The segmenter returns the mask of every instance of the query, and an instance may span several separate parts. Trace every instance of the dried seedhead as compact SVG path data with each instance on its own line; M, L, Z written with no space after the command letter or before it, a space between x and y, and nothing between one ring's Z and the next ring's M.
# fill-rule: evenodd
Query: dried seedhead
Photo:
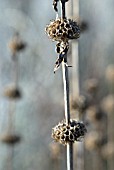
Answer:
M8 97L10 99L20 99L22 95L20 89L18 89L18 88L14 86L9 86L11 87L7 87L4 92L4 96Z
M91 94L95 94L98 89L98 80L94 78L90 79L89 79L85 81L85 88L87 91L88 92Z
M90 102L88 98L84 96L81 95L80 97L79 95L78 99L77 97L75 101L72 101L71 105L72 109L75 109L79 111L80 112L84 112L89 106Z
M75 39L79 38L80 34L80 29L76 22L70 19L65 19L59 18L57 19L53 21L52 20L50 24L46 26L46 32L47 34L52 40L61 42L62 41L66 42L67 41L71 39Z
M104 118L104 112L101 110L102 109L94 105L92 106L90 106L86 111L86 113L87 119L93 122L100 121Z
M21 40L18 33L15 35L14 36L10 41L8 45L13 55L13 56L18 52L23 51L26 47L26 43Z
M64 120L57 125L52 129L52 137L55 141L60 143L64 145L65 145L70 142L80 141L84 136L87 131L85 126L82 122L76 121L71 119L70 122L69 126L65 121L66 120Z
M21 138L19 135L11 134L6 134L2 136L1 136L0 140L4 143L6 144L13 145L14 145L20 142Z

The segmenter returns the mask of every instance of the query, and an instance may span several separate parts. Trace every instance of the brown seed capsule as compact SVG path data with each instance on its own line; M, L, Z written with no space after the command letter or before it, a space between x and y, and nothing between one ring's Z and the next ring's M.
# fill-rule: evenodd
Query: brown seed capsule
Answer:
M18 87L11 86L9 87L7 87L4 92L4 96L8 97L10 99L20 99L22 95L20 89L16 88Z
M69 126L68 124L66 124L65 120L64 120L57 125L52 129L52 137L55 141L60 143L64 145L65 145L69 142L73 142L74 143L75 141L79 141L84 137L86 132L87 132L85 125L81 122L77 121L71 119L70 122Z
M76 24L78 23L70 19L66 19L58 18L57 20L51 21L52 22L48 25L47 25L45 30L47 34L52 40L57 41L63 41L65 42L69 40L70 39L75 39L79 38L80 32L79 26Z
M21 138L19 135L11 134L6 134L0 137L2 138L0 138L1 142L2 142L9 145L14 145L20 142Z

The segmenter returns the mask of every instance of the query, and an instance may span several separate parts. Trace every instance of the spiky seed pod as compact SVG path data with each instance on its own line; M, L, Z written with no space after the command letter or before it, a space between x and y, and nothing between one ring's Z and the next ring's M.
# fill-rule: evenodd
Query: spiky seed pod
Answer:
M85 145L86 149L90 151L95 150L99 150L104 143L104 138L97 132L91 132L87 134L85 138Z
M85 88L87 91L88 92L92 94L96 93L96 92L98 89L98 80L94 78L93 79L89 79L85 81Z
M21 40L18 36L14 36L14 38L10 41L8 45L13 55L17 54L16 53L24 50L26 46L26 43Z
M77 98L76 99L76 100L71 102L71 105L72 109L75 109L79 111L80 112L84 112L89 106L90 102L88 98L84 96L80 95L82 96L80 96Z
M86 115L87 119L93 122L99 121L103 119L104 115L105 116L103 111L98 107L94 105L92 106L90 106L86 111Z
M0 137L2 138L0 138L1 142L2 142L9 145L14 145L20 142L21 138L19 135L11 134L6 134Z
M102 109L107 113L110 114L114 112L114 95L109 95L103 99L101 105Z
M106 70L106 79L109 81L107 82L114 83L114 65L112 64L108 66Z
M80 33L80 29L76 22L70 19L67 19L59 18L57 19L53 21L52 20L50 24L46 26L46 30L45 28L47 34L50 38L51 39L55 41L61 41L59 42L63 41L65 42L71 39L75 39L79 38Z
M16 88L18 87L10 86L12 87L7 87L4 92L4 96L5 96L10 99L20 99L22 95L20 89Z
M85 126L82 122L76 121L71 119L70 122L69 126L65 121L66 120L64 120L57 125L52 129L52 137L55 141L60 143L64 145L65 145L70 142L80 141L84 136L87 131Z

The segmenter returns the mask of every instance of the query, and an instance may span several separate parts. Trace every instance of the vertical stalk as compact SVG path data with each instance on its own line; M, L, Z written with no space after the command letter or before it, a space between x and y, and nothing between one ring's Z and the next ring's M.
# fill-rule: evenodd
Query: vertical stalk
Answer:
M63 76L64 92L64 98L65 114L65 119L67 124L71 123L70 122L70 114L69 99L69 81L68 72L68 68L64 62L62 62L62 68ZM67 143L67 170L73 170L73 144L71 143ZM61 0L62 6L62 15L61 13L63 20L65 17L65 1L63 0ZM66 58L67 60L67 56L66 54Z
M70 116L69 101L69 84L68 71L68 67L64 64L66 63L62 62L62 67L63 77L64 91L64 98L65 112L65 119L67 124L71 123L70 122ZM71 143L67 143L67 170L73 170L73 144Z
M18 60L18 56L16 55L12 57L14 57L14 58L12 62L13 62L13 72L14 72L12 76L13 76L13 80L15 84L15 87L18 87L18 83L19 71L19 66L18 68L19 65Z
M64 91L64 99L65 113L65 119L67 124L71 123L70 122L70 115L69 100L69 82L68 71L68 67L64 64L66 63L62 62L62 67L63 77Z

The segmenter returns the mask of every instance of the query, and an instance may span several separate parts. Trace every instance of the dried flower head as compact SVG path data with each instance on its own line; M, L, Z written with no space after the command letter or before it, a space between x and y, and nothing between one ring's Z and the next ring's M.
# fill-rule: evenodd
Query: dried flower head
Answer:
M14 86L10 86L6 88L4 92L4 96L8 97L10 99L20 99L22 95L20 89L18 89L18 88Z
M64 42L69 40L70 39L75 39L79 38L80 32L79 26L76 24L78 23L70 19L65 19L59 18L57 19L53 21L52 20L50 24L46 26L46 32L47 34L52 40L57 41L64 41Z
M114 112L114 95L108 95L108 96L104 98L101 104L102 109L107 113L109 114Z
M92 106L90 106L86 111L86 113L87 119L93 122L94 122L102 120L102 119L104 116L104 114L102 110L98 107L94 105Z
M52 138L56 141L64 145L65 145L69 142L73 142L74 143L76 141L80 141L84 136L87 131L84 124L82 122L76 121L71 119L70 122L69 126L65 121L66 120L64 120L57 125L52 129Z
M87 91L88 92L92 94L96 92L98 88L98 80L94 78L90 79L89 79L85 81L85 88Z
M10 41L8 45L13 55L17 54L16 53L21 51L25 49L26 45L26 43L21 40L18 33L17 33Z
M106 78L110 83L114 83L114 64L113 66L112 64L108 66L106 70Z
M20 142L21 138L19 135L11 134L3 134L5 135L1 136L0 140L4 143L7 144L12 145L16 144Z

